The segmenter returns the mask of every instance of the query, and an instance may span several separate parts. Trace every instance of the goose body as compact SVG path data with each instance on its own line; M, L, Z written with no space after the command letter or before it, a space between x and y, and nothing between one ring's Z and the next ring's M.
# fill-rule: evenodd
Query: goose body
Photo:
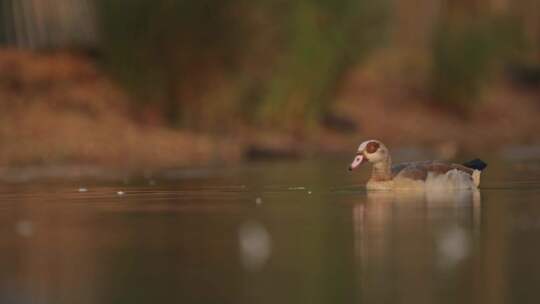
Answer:
M438 161L427 161L403 163L393 165L391 159L388 149L379 140L370 140L362 143L359 147L355 158L348 169L353 170L366 161L372 163L373 167L371 176L366 185L367 190L421 189L430 190L463 189L475 189L479 186L481 172L487 165L479 159L463 164L455 164Z

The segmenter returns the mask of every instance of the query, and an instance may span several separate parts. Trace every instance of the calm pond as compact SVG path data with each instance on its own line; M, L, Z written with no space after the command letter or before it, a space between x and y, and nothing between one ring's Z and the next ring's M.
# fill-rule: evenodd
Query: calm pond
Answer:
M346 171L350 158L250 163L237 167L163 171L116 179L72 178L33 179L2 182L0 188L0 303L72 304L77 303L269 303L538 303L540 296L540 162L490 160L479 192L416 194L368 193L361 187L370 171L366 168L352 174Z

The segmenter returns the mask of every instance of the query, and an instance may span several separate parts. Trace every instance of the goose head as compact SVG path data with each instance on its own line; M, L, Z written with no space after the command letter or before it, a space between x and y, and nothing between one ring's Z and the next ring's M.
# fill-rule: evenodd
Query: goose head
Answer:
M389 157L389 152L385 145L381 142L377 140L369 140L361 143L358 149L355 157L349 167L350 172L355 169L360 165L366 161L375 164L387 161Z

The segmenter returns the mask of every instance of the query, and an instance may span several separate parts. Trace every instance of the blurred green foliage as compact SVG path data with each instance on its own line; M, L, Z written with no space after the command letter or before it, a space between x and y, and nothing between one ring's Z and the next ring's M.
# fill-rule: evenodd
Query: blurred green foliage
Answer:
M134 107L143 112L154 112L160 117L165 117L171 125L205 131L225 131L239 124L248 123L264 126L291 128L313 124L330 111L332 101L349 70L357 66L373 50L385 42L393 26L408 26L413 29L424 23L412 20L413 25L398 23L393 0L250 0L118 0L114 1L98 0L103 57L107 68L136 95ZM496 13L475 4L461 1L448 1L449 6L440 7L433 21L435 25L431 32L431 72L426 88L431 91L434 102L465 112L481 98L482 89L498 68L513 60L526 43L518 15L512 15L512 9ZM414 6L402 13L416 16Z
M163 112L171 124L196 129L225 129L238 121L248 121L254 124L290 127L316 121L326 112L340 82L350 68L384 40L388 16L389 1L331 0L222 0L218 1L206 0L193 1L181 0L119 0L113 1L101 0L99 6L105 63L108 69L135 93L140 106Z
M103 47L107 68L137 94L136 101L142 104L157 104L171 123L176 123L181 119L188 121L189 116L196 116L197 104L202 102L201 97L208 91L215 89L211 85L216 73L235 72L236 60L241 57L242 45L242 25L229 10L232 0L215 1L207 0L196 1L140 0L124 0L112 1L102 0L99 5L103 37Z
M74 49L97 50L105 68L134 95L133 102L134 113L152 121L165 119L170 125L204 131L223 131L247 124L293 129L315 124L331 111L332 103L350 70L357 67L376 48L386 42L388 46L374 62L379 65L365 74L384 83L401 77L410 89L422 83L436 105L442 104L459 111L470 109L481 97L482 89L504 66L516 82L535 84L539 79L540 49L538 0L497 1L431 0L119 0L30 1L6 0L0 7L0 44L37 50ZM385 77L385 66L396 76ZM405 67L406 75L401 75L400 66Z
M500 16L496 17L480 17L468 20L444 20L435 28L432 43L432 74L430 78L430 88L433 94L435 102L441 103L459 111L468 111L474 103L480 100L482 89L493 74L494 70L512 60L523 46L524 38L516 21L508 16Z

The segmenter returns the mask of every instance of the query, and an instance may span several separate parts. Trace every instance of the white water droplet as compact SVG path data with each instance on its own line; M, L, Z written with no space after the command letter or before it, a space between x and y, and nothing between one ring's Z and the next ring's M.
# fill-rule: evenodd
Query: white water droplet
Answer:
M464 259L469 253L470 249L470 245L466 233L463 228L459 227L453 227L448 230L441 235L438 239L437 244L438 253L441 258L441 262L443 266L448 267L454 266Z
M241 262L245 269L253 272L261 270L267 262L271 254L271 238L269 233L265 227L260 223L256 221L247 221L241 225L238 232Z
M289 187L288 190L304 190L307 188L303 187L299 186L301 187Z
M16 223L15 229L16 231L20 236L29 238L29 237L33 236L34 232L34 229L33 224L31 221L27 220L21 220Z

